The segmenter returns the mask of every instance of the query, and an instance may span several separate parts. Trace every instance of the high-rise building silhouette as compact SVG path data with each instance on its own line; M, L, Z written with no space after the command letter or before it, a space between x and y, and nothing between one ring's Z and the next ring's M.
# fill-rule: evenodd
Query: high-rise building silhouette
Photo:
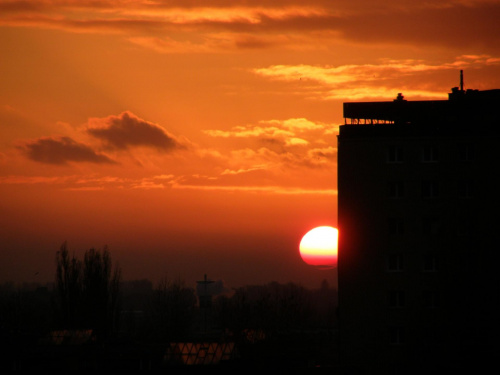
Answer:
M416 373L462 369L466 366L480 367L496 358L500 341L499 330L500 272L499 268L500 180L498 171L500 162L500 90L464 90L462 82L460 87L453 88L448 100L408 101L399 93L395 101L344 103L345 124L340 127L338 140L339 304L340 359L342 367L354 373Z

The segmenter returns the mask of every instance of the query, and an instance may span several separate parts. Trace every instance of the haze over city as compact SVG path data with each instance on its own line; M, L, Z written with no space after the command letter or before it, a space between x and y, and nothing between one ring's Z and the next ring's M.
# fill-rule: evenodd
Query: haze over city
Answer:
M336 270L321 271L302 262L298 249L300 239L308 230L321 225L337 226L336 136L342 119L342 102L392 100L401 92L408 100L445 99L452 86L459 85L459 71L464 69L465 87L482 90L500 88L500 4L494 0L447 0L438 2L392 1L233 1L207 0L201 5L191 1L24 1L0 1L0 135L0 281L53 282L56 252L66 240L70 251L81 256L87 249L108 246L114 260L120 263L124 279L159 279L166 274L183 279L191 286L205 274L230 286L291 281L310 287L318 287L323 279L335 285Z

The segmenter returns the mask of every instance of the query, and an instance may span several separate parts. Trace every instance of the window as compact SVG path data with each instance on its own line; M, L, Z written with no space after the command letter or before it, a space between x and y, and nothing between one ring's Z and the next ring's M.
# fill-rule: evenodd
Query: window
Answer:
M459 180L457 183L458 196L461 198L467 199L468 198L472 198L474 195L474 185L473 181L469 180Z
M422 162L427 163L437 162L438 160L438 151L437 147L429 146L427 146L423 148L422 153Z
M388 219L388 233L391 235L397 235L404 234L405 230L404 225L404 220L401 218L394 218L394 217Z
M392 345L400 345L404 343L404 338L405 340L404 333L404 328L402 327L391 326L390 328L389 326L389 343Z
M430 309L439 307L439 294L437 291L431 290L425 290L423 293L423 304L425 308L429 308Z
M433 181L425 180L423 181L422 182L422 197L425 198L435 198L439 196L439 185L437 181Z
M400 363L392 363L390 364L389 365L389 370L388 374L391 375L396 375L407 374L408 372L408 368L402 364Z
M403 161L403 150L401 147L395 146L389 146L387 152L387 162L390 163L402 163Z
M471 213L467 215L458 215L457 220L457 235L460 236L468 236L474 233L475 233L476 229L475 227L476 219L473 213Z
M458 147L458 160L464 162L466 162L474 160L475 156L475 152L473 144L469 144L465 143L466 144L459 144Z
M404 196L404 183L402 182L390 182L389 185L389 197L394 199L401 198Z
M441 231L441 222L438 216L427 216L422 218L422 231L424 235L436 235L440 233Z
M390 290L388 294L388 306L391 308L401 308L405 306L405 296L404 291L400 290Z
M403 256L400 254L389 254L387 258L387 271L390 272L402 272L403 270Z
M423 260L423 271L426 272L436 272L437 270L437 258L435 254L431 253L428 253L424 255Z

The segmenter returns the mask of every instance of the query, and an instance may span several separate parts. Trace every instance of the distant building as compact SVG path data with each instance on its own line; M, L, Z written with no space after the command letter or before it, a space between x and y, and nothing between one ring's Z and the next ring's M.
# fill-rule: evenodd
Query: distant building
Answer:
M431 373L437 370L453 370L483 365L497 359L499 346L500 252L499 226L500 204L500 90L463 90L463 83L460 88L453 88L448 100L420 101L406 101L400 93L395 101L380 102L344 103L345 125L341 126L338 138L339 305L341 366L353 373Z

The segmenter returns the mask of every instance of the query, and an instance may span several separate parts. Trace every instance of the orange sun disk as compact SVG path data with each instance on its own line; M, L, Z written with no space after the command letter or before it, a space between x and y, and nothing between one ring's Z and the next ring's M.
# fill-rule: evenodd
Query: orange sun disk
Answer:
M338 229L328 226L322 226L313 229L304 235L300 243L299 249L301 257L305 263L323 269L330 269L336 267L338 255Z

